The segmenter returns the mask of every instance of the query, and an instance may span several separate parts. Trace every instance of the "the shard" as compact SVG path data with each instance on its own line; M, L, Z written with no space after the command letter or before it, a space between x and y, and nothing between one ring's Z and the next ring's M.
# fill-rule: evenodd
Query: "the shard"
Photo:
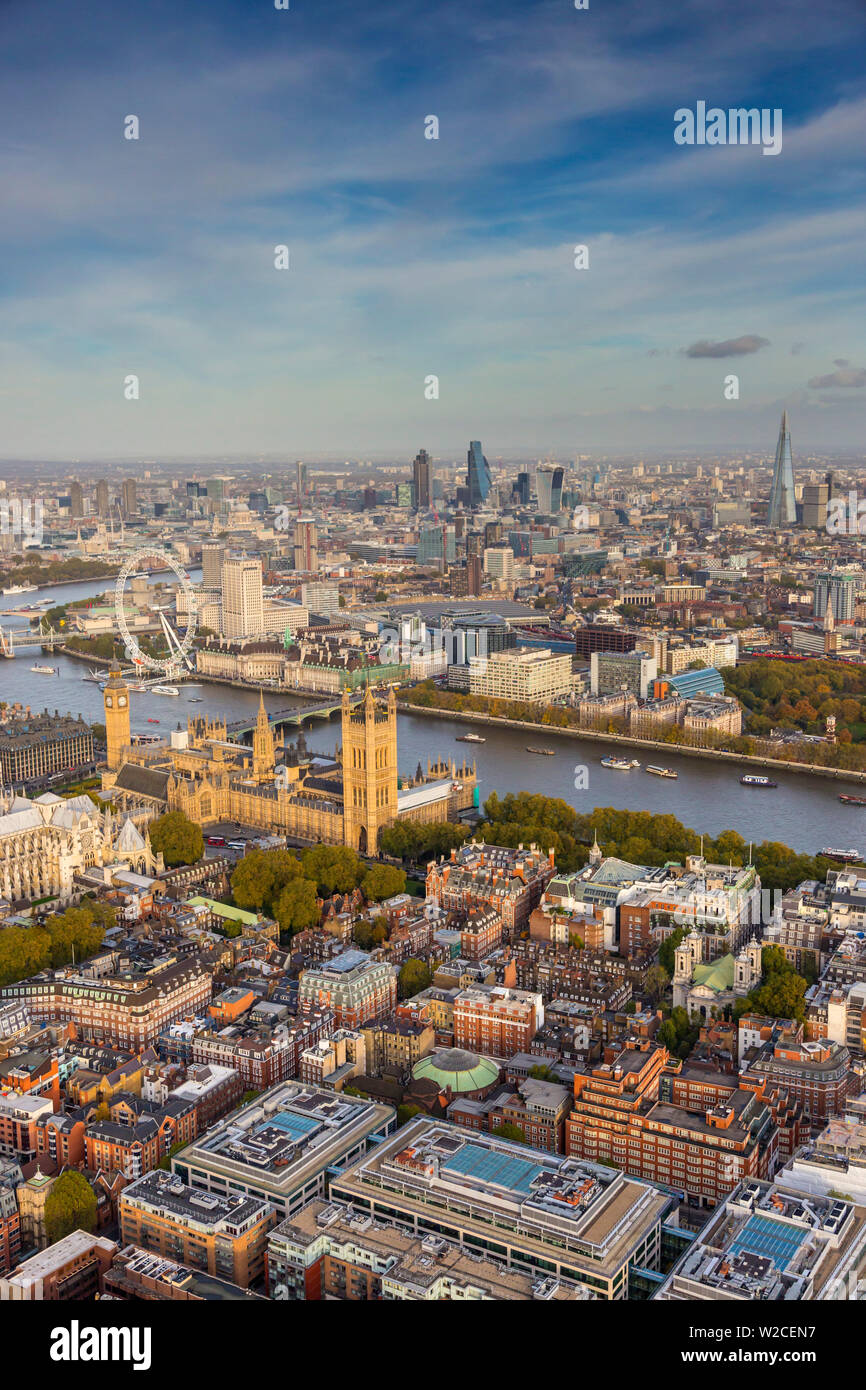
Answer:
M775 459L773 477L768 510L767 525L772 528L779 529L796 523L796 508L791 440L788 422L787 411L783 411Z

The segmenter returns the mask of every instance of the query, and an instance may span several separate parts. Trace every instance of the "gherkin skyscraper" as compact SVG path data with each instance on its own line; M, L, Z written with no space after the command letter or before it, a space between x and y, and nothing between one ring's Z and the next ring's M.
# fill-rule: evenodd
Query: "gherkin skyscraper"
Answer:
M787 410L783 412L775 459L774 470L768 510L767 523L769 527L780 529L796 522L796 509L791 439L788 424Z

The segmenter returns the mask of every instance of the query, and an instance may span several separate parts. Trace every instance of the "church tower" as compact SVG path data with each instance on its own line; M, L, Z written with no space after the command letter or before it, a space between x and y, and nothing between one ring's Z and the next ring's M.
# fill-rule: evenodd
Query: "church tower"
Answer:
M369 687L361 703L354 709L350 703L349 692L344 690L342 704L342 750L344 843L362 854L377 852L379 831L394 822L397 816L397 713L395 692L390 689L386 706L376 702Z
M260 703L253 735L253 761L252 766L253 776L262 782L274 776L275 758L274 741L263 699L263 693L260 693Z
M127 684L121 675L119 666L115 660L111 665L109 677L104 693L104 704L108 769L117 770L123 760L123 751L131 744L130 725L129 692Z

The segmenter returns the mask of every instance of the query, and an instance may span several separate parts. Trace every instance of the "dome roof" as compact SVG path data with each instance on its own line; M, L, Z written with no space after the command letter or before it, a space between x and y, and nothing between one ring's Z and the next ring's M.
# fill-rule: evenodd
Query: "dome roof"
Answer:
M457 1048L442 1048L420 1059L413 1068L413 1078L433 1081L442 1092L449 1088L457 1095L485 1089L499 1080L499 1068L495 1062L476 1053Z

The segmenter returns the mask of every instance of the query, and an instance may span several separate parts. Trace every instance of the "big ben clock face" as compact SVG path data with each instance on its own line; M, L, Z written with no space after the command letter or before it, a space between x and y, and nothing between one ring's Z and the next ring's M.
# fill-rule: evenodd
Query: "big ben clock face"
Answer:
M105 702L107 708L112 708L113 704L113 700L111 696L107 696Z
M126 697L121 694L118 698L118 704L119 708L124 708L126 705Z

